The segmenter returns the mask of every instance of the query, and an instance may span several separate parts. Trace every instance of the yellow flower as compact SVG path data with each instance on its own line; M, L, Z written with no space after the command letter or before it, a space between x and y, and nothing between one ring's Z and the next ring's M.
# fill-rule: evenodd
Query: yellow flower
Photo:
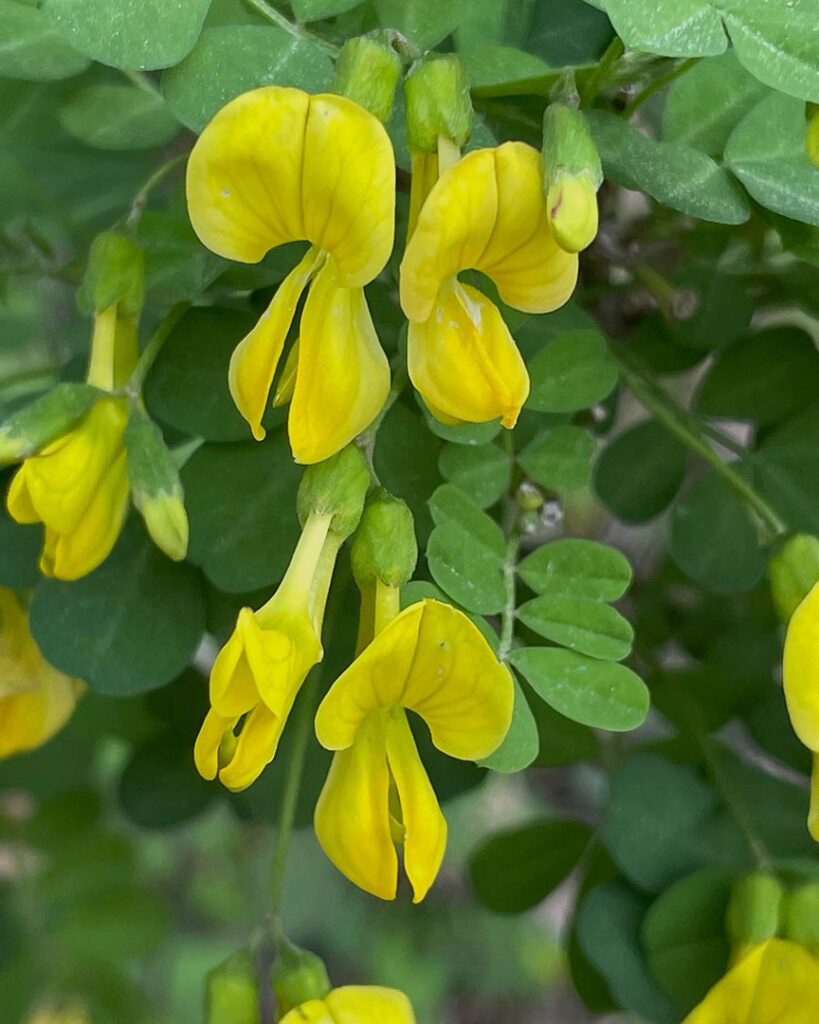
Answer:
M756 947L737 963L709 992L701 1003L686 1018L683 1024L815 1024L819 1011L819 960L802 947L792 942L778 939L770 939Z
M513 141L495 148L473 151L442 174L424 202L401 264L400 303L409 320L408 366L411 379L432 413L446 422L481 422L500 417L505 427L513 427L529 391L529 374L497 307L478 290L457 280L458 272L472 268L492 278L504 303L526 312L543 313L561 306L573 291L577 274L577 256L560 250L550 232L542 185L540 156L531 146Z
M317 584L322 568L331 569L339 541L328 535L332 515L310 515L284 579L272 598L258 611L242 608L233 634L217 656L210 675L210 708L195 744L194 757L198 772L209 781L217 777L229 790L238 791L250 785L273 758L296 696L308 672L321 658L320 626L326 590L316 599ZM332 557L327 559L328 546ZM235 731L241 720L238 736Z
M793 728L799 738L813 753L813 764L810 807L808 825L814 839L819 840L819 584L816 584L793 613L788 626L784 650L783 667L784 689L789 714Z
M308 240L312 245L297 267L285 278L259 322L234 351L228 378L233 399L258 440L266 435L261 422L284 343L303 290L311 283L300 321L297 369L289 420L291 446L297 462L312 463L328 458L369 425L381 409L389 389L389 368L373 326L362 288L383 270L392 248L394 228L395 172L391 142L379 120L354 102L338 95L310 95L297 89L270 86L243 94L225 106L207 126L192 150L187 172L187 197L191 222L201 241L218 255L244 262L258 262L272 248L293 240Z
M405 709L418 713L429 726L432 741L440 750L456 758L475 760L488 756L500 745L510 725L513 705L513 682L507 669L498 662L482 634L466 616L445 604L428 599L407 608L386 625L333 685L318 709L315 732L324 747L337 752L316 808L315 825L320 844L339 869L358 886L386 900L396 897L398 864L395 842L403 843L405 868L417 902L424 898L440 867L446 842L446 823L417 751Z
M7 502L10 515L19 523L44 522L45 539L39 568L46 575L72 581L92 571L107 557L115 543L127 513L129 492L123 436L128 416L126 399L103 398L94 405L69 432L24 461L11 482Z
M58 1006L50 1003L40 1005L27 1016L24 1024L90 1024L91 1019L84 1004L76 1002L66 1005Z
M62 728L73 712L83 684L60 673L43 658L28 629L27 616L11 590L0 587L0 758L40 746Z
M293 1009L282 1018L280 1024L348 1024L415 1024L415 1016L409 1000L406 995L398 990L375 986L345 986L333 990L323 999L311 1000Z

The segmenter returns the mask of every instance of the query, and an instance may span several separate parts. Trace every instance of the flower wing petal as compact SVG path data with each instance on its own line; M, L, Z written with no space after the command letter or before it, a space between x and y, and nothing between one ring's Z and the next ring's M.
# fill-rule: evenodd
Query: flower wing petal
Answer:
M783 660L783 681L788 710L794 730L802 742L814 752L819 752L819 584L816 584L797 608L790 619L785 640Z
M331 1011L333 1024L400 1024L415 1024L415 1018L411 1004L406 995L398 990L376 986L344 986L332 991L324 1000Z
M219 780L228 789L235 792L245 789L252 784L275 755L285 720L272 712L260 702L250 713L244 721L232 758L219 772Z
M211 670L209 685L210 702L214 711L224 719L237 718L252 709L259 702L259 695L246 652L247 639L260 629L252 610L246 606L239 611L235 629L218 654Z

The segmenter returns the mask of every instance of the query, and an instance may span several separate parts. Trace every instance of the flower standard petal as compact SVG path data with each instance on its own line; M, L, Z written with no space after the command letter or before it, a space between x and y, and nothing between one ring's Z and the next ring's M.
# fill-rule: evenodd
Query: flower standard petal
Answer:
M301 318L297 374L289 419L289 434L294 457L298 463L313 463L322 461L341 449L375 419L388 395L390 383L389 363L379 343L362 289L340 287L336 263L331 258L320 271L311 286Z
M816 584L793 613L788 626L784 648L783 663L783 681L788 710L794 730L802 742L814 752L819 751L819 584Z
M383 899L394 899L397 887L398 861L390 830L389 803L390 779L382 720L380 714L371 714L360 724L351 747L336 753L315 809L314 823L317 837L325 853L341 872L359 887Z
M236 718L249 711L259 702L259 695L246 652L247 636L260 629L251 608L243 607L238 614L236 628L218 654L211 670L209 685L210 702L214 711L224 719Z
M398 990L376 986L343 986L330 992L324 1000L332 1015L329 1019L335 1024L415 1024L415 1018L411 1004L406 995Z
M291 1010L280 1020L279 1024L338 1024L330 1012L324 1000L311 1000Z

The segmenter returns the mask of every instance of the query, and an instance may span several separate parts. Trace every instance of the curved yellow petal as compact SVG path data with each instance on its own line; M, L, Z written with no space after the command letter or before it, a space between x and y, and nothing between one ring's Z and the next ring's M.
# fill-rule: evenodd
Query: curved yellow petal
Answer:
M428 777L420 758L404 711L400 709L386 716L385 725L386 750L389 766L399 798L403 831L404 866L414 891L414 902L421 902L436 878L445 852L447 833L447 825Z
M295 461L307 464L323 461L336 453L372 422L381 410L389 392L390 382L389 364L377 337L362 288L340 287L335 261L329 260L319 272L311 285L301 318L297 374L289 417L289 437Z
M214 780L218 774L219 766L219 750L226 733L234 728L238 720L238 716L234 718L226 718L211 709L207 713L196 739L194 746L194 760L197 770L202 777L209 781Z
M228 376L229 389L239 412L249 422L255 440L263 440L266 432L261 422L266 409L269 393L286 338L301 294L323 257L311 247L297 266L282 281L266 310L248 335L238 344L231 357Z
M373 713L361 723L352 746L336 753L315 809L314 824L317 837L327 856L345 876L361 888L383 899L394 899L397 887L398 861L390 829L389 802L390 778L381 716Z
M682 1024L814 1024L819 1006L819 960L802 947L792 942L772 938L756 947L742 959L712 988L697 1008L688 1015Z
M245 655L260 698L272 712L285 720L295 698L310 669L322 659L322 649L307 611L281 611L272 619L264 622L263 628L248 626L245 636Z
M429 407L457 420L468 422L484 422L501 417L504 426L512 428L529 393L529 377L521 355L496 306L477 289L453 282L441 287L430 317L422 323L410 323L408 338L408 371L413 384Z
M324 1001L333 1015L329 1019L335 1024L415 1024L415 1018L411 1004L406 995L398 990L376 986L343 986L330 992ZM316 1018L321 1024L325 1024L322 1018Z
M207 247L226 258L257 263L269 249L289 241L306 239L335 256L346 285L362 285L377 275L384 266L392 248L395 185L392 147L385 129L373 115L345 97L329 95L311 96L298 89L269 86L245 93L230 102L217 113L195 144L188 162L186 185L189 213L196 233Z
M33 503L27 486L27 471L28 459L18 469L12 477L7 496L7 508L10 515L16 522L23 524L32 524L42 521Z
M279 1024L336 1024L324 1000L311 1000L291 1010L282 1018Z
M783 660L783 677L785 694L788 710L794 730L802 742L813 751L819 751L819 584L816 584L800 604L790 619L785 640Z
M265 705L260 703L249 713L244 721L232 758L219 770L219 781L228 789L234 792L247 788L256 780L263 770L274 758L289 709L283 717L271 712Z
M813 751L810 794L810 802L808 818L808 828L812 837L819 843L819 753Z

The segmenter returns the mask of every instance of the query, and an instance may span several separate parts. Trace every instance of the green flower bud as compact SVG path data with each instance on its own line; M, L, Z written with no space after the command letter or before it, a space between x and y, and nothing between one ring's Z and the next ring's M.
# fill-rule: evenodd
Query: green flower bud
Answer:
M209 972L206 979L205 1010L205 1024L260 1024L259 985L251 954L248 950L240 950L233 954L223 963Z
M775 877L758 871L738 879L733 884L726 915L726 931L734 947L742 949L762 942L776 935L779 928L784 892L782 886Z
M142 515L151 538L166 555L176 561L183 560L187 552L189 528L183 498L183 491L177 468L159 429L141 408L133 406L124 434L127 457L127 469L134 502Z
M603 180L601 162L584 114L578 109L558 102L550 105L545 111L543 126L543 168L547 213L552 234L559 246L569 252L577 252L589 245L596 235L598 223L596 192Z
M439 136L444 136L460 148L466 143L472 131L473 111L465 65L456 55L431 53L424 56L412 66L405 79L404 84L407 112L407 130L410 149L431 152L437 150Z
M385 489L379 488L369 495L361 520L352 540L351 551L352 570L358 586L361 590L378 580L389 587L400 587L411 578L417 561L418 550L415 536L413 516L406 502L389 494Z
M769 563L769 577L773 602L777 612L783 622L787 622L797 607L819 580L819 538L808 534L797 534L792 536L774 553Z
M810 115L806 131L805 146L806 151L809 158L814 167L819 168L819 107L815 107Z
M321 1000L330 992L331 986L325 965L316 954L292 944L286 939L280 938L277 944L277 953L272 970L272 983L277 1002L277 1013L280 1018L295 1007L312 1000Z
M77 294L77 299L80 310L87 314L99 313L116 304L120 315L136 317L140 313L144 300L144 264L142 249L128 237L112 231L106 231L96 236L91 246L86 272Z
M336 62L331 91L347 97L371 112L384 124L389 118L392 111L395 90L401 73L401 61L394 49L381 39L381 32L347 40Z
M75 424L102 396L100 390L85 383L61 383L35 401L11 414L0 426L0 463L15 461L34 454L69 431Z
M350 444L329 459L307 467L300 483L297 499L297 507L300 524L304 525L311 513L333 516L330 527L331 532L345 538L354 532L360 520L370 480L368 468L363 455L354 444Z
M819 955L819 882L809 882L797 888L786 896L784 919L784 933L787 938L805 947L815 955Z

